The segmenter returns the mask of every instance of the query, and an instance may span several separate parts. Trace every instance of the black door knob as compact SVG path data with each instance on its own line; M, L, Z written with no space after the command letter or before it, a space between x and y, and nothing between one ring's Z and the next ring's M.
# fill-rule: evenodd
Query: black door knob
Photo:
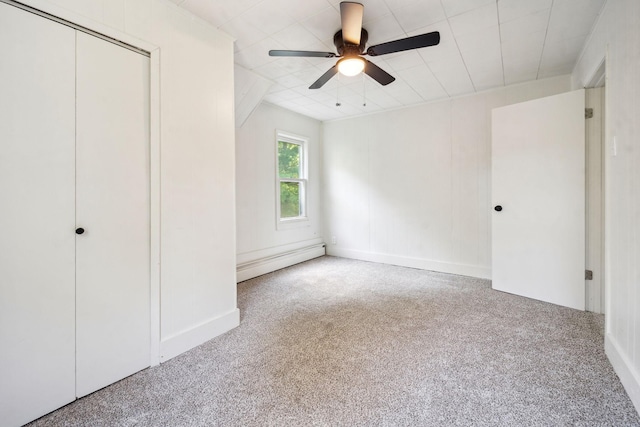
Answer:
M501 209L503 209L501 205L496 205L494 208L494 210L499 212L503 210Z
M85 232L84 228L78 228L75 230L76 234L80 235L84 233Z

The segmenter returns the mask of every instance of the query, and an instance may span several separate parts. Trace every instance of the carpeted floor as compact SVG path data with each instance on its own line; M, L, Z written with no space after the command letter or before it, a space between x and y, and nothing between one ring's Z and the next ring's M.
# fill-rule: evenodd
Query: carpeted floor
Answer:
M82 399L36 421L33 425L104 426L435 426L463 425L522 426L588 425L607 426L640 426L640 419L603 352L603 316L564 308L491 290L489 281L332 257L324 257L238 284L238 301L242 317L241 326L155 368L148 369Z

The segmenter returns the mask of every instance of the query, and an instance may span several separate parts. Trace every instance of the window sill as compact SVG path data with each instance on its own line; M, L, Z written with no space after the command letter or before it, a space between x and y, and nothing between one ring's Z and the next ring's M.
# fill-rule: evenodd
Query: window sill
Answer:
M293 218L282 219L278 220L276 226L277 230L284 230L300 228L306 227L310 226L310 222L308 217L297 217Z

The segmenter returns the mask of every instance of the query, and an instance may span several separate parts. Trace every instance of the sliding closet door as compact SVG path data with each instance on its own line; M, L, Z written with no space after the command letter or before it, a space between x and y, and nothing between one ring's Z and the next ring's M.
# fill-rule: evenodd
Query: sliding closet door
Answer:
M71 29L0 2L0 412L2 425L21 425L75 399L75 302L74 269L75 238L74 229L75 31Z
M77 197L76 226L85 232L77 235L76 275L77 299L77 396L81 397L149 366L150 357L149 268L149 58L86 34L77 32Z

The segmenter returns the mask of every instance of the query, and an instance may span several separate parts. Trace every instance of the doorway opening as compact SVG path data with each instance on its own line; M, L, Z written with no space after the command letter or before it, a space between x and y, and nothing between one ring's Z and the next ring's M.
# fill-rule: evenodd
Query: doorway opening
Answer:
M593 113L586 115L585 126L586 145L585 150L586 180L585 184L586 194L585 202L586 216L586 246L585 261L586 269L591 272L591 278L585 281L586 293L585 307L588 312L605 313L605 213L604 205L605 195L604 169L605 165L605 104L606 92L605 88L606 76L606 62L604 58L587 86L586 91L585 107Z

